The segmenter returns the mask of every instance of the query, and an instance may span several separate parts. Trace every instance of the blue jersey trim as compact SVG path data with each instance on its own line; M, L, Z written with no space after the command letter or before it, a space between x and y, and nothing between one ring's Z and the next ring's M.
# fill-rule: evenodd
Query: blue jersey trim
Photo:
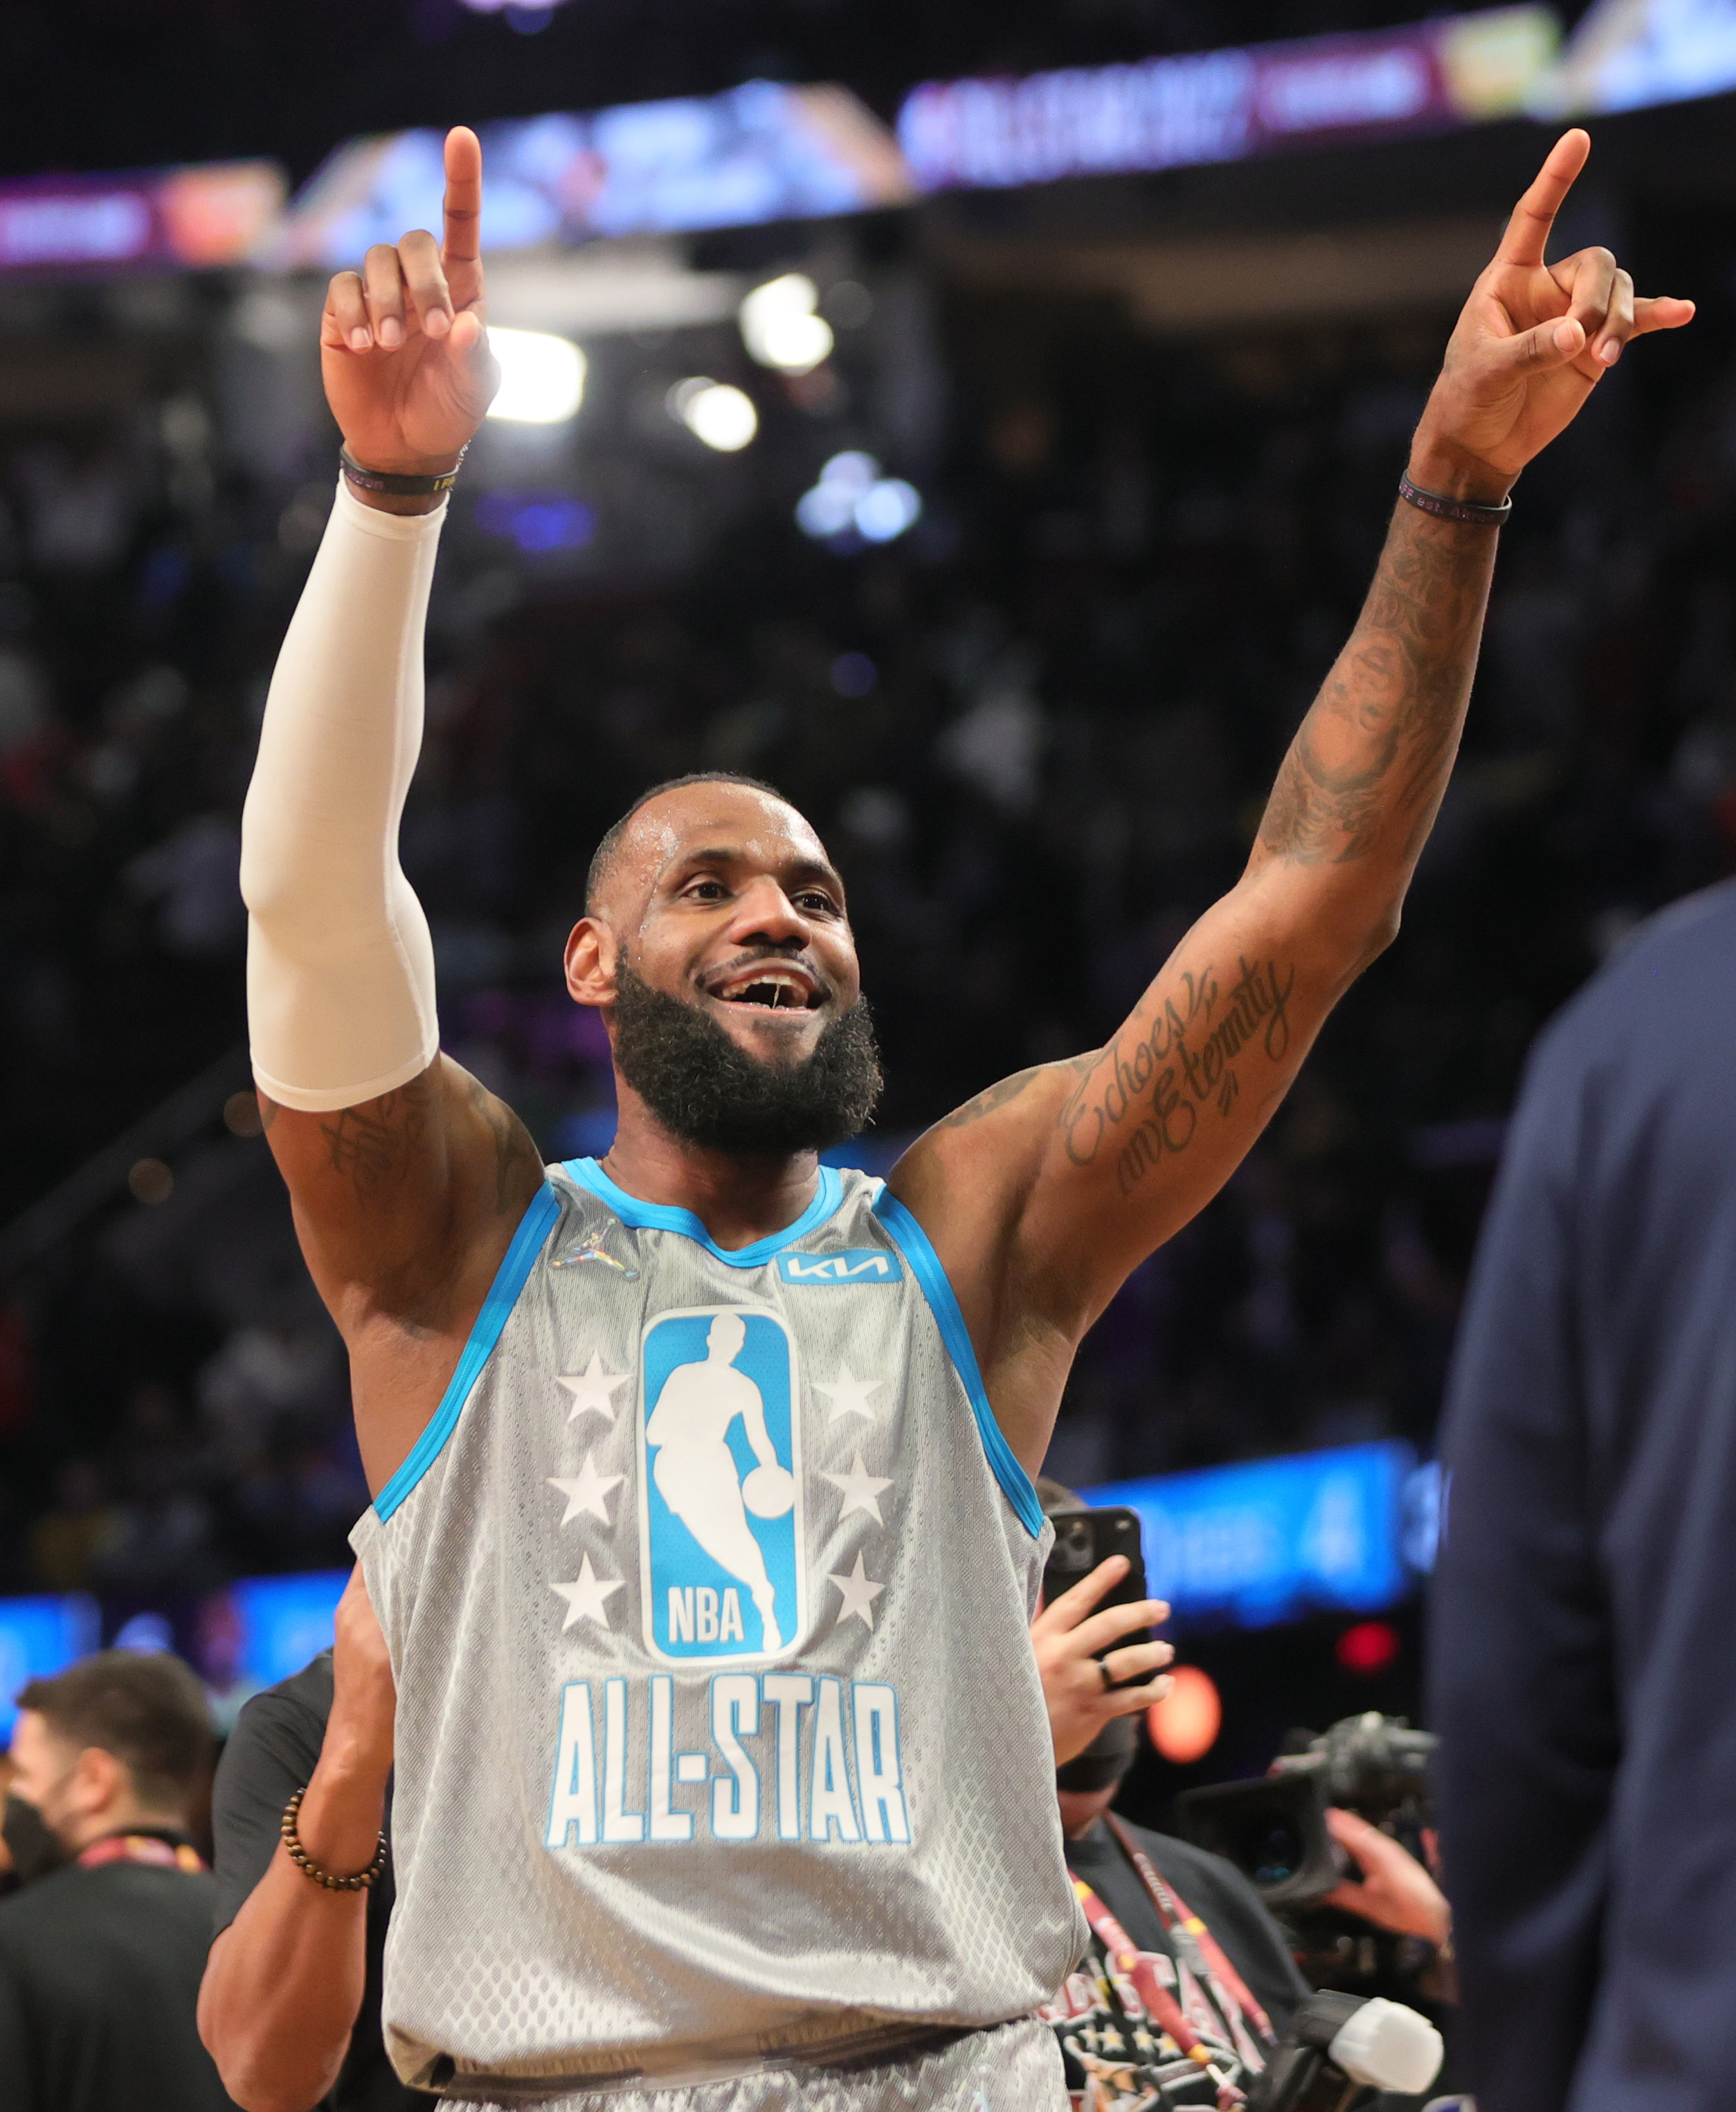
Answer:
M790 1244L810 1233L838 1212L844 1198L842 1177L838 1169L821 1165L815 1199L798 1220L786 1228L740 1249L725 1250L716 1245L698 1215L679 1207L650 1204L621 1190L594 1158L583 1158L564 1162L564 1172L602 1200L626 1227L638 1230L657 1230L679 1234L705 1247L712 1256L730 1268L746 1269L764 1266Z
M1044 1520L1041 1504L1029 1478L1010 1448L989 1402L970 1339L952 1287L929 1240L913 1214L887 1190L883 1190L873 1212L902 1253L922 1290L968 1395L990 1468L1011 1507L1034 1538L1040 1535Z
M374 1509L381 1523L387 1522L428 1471L451 1436L470 1392L496 1345L561 1208L561 1198L546 1181L525 1212L496 1274L444 1394L434 1413L402 1463L375 1499Z

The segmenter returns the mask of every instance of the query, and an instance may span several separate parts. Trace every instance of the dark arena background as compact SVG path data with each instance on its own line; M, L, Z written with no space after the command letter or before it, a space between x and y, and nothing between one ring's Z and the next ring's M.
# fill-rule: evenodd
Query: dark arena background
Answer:
M1440 1506L1434 1436L1469 1259L1529 1044L1553 1010L1657 908L1736 869L1736 16L1727 5L1528 4L1416 20L1402 0L59 0L0 21L0 1690L106 1643L180 1652L209 1686L220 1722L326 1641L363 1486L340 1348L304 1271L248 1081L239 823L271 665L329 506L337 435L320 396L315 332L326 275L439 212L438 128L475 123L488 153L489 301L507 381L457 489L434 593L427 746L406 816L404 864L434 922L446 1046L522 1113L547 1157L605 1149L614 1123L606 1042L560 985L559 956L597 836L645 783L703 765L770 778L812 816L845 874L891 1085L875 1127L836 1158L882 1172L917 1131L1005 1072L1100 1044L1194 917L1236 878L1282 749L1356 615L1445 333L1555 126L1586 121L1595 148L1556 245L1610 244L1643 285L1693 297L1698 323L1622 365L1516 494L1461 761L1393 948L1345 999L1266 1136L1217 1202L1135 1273L1083 1348L1048 1471L1140 1511L1152 1586L1171 1599L1184 1679L1125 1801L1156 1823L1184 1787L1261 1773L1288 1732L1371 1709L1420 1720L1421 1609Z

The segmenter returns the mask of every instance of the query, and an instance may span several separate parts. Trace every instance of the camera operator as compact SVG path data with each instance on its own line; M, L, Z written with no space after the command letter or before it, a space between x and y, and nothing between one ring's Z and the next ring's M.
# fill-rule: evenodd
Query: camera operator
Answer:
M1043 2014L1057 2028L1075 2105L1092 2112L1220 2105L1226 2090L1252 2091L1313 1991L1298 1969L1284 1932L1243 1873L1225 1858L1123 1821L1110 1808L1138 1750L1137 1717L1169 1690L1167 1678L1142 1680L1173 1657L1166 1644L1111 1645L1167 1617L1168 1607L1151 1600L1097 1611L1102 1598L1128 1573L1125 1559L1115 1556L1041 1609L1031 1629L1057 1749L1057 1790L1068 1864L1079 1886L1092 1938L1087 1957ZM1384 1929L1444 1944L1448 1929L1447 1904L1429 1874L1401 1845L1352 1812L1332 1811L1327 1823L1361 1874L1338 1886L1329 1902ZM1066 1492L1048 1483L1039 1488L1052 1516L1082 1506ZM1407 2100L1364 2098L1393 2112Z

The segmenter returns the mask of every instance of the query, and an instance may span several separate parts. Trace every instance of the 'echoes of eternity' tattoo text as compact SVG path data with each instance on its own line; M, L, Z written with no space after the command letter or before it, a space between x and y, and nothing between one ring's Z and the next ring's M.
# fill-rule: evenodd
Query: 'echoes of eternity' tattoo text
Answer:
M1242 1093L1235 1059L1257 1040L1266 1060L1279 1064L1288 1052L1292 1034L1288 1008L1295 981L1295 966L1251 963L1244 956L1237 962L1237 979L1226 985L1214 967L1179 973L1176 987L1153 1013L1138 1015L1093 1067L1061 1111L1061 1125L1068 1158L1079 1167L1096 1163L1107 1144L1118 1147L1117 1178L1121 1194L1127 1195L1165 1156L1181 1154L1193 1140L1203 1108L1215 1104L1220 1116L1228 1116Z

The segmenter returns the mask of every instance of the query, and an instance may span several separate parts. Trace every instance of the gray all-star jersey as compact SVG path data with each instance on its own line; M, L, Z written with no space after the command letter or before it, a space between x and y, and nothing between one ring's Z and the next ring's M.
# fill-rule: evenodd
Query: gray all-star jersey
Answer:
M956 1300L925 1235L879 1181L823 1168L815 1203L784 1232L733 1254L717 1249L694 1215L629 1197L590 1159L554 1168L512 1242L440 1408L352 1536L389 1645L398 1691L393 1841L398 1895L387 1952L384 2012L389 2048L404 2078L463 2096L740 2073L774 2055L876 2047L926 2026L993 2024L1050 1999L1084 1939L1061 1854L1050 1735L1027 1632L1047 1541L1036 1496L994 1422Z

